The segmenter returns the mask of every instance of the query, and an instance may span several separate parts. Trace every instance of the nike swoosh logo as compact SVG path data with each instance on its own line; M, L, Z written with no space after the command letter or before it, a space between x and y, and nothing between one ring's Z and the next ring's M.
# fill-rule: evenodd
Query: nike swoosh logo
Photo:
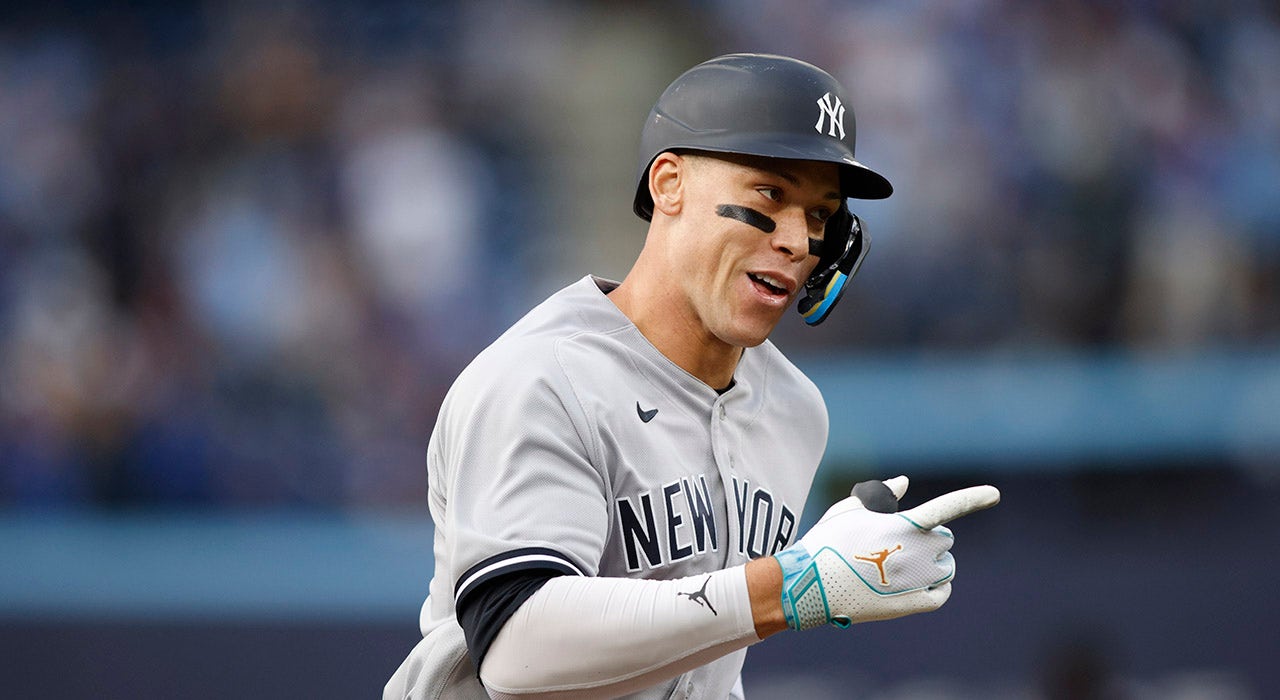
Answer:
M656 408L648 410L648 411L641 409L640 405L637 401L636 406L636 411L642 422L647 423L651 421L656 415L658 413L658 409Z

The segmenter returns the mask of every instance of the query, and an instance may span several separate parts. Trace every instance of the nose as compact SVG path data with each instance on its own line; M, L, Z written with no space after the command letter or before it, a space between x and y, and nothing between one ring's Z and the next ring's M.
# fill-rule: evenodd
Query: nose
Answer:
M804 259L809 253L809 241L808 218L804 211L788 211L785 215L777 218L777 227L770 238L771 246L784 254L795 263Z

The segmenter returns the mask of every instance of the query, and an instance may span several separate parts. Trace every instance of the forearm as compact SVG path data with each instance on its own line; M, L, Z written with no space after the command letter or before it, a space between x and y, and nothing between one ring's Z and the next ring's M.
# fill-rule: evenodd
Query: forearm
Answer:
M753 622L756 633L761 640L786 629L787 625L781 602L781 594L783 579L781 567L775 557L763 557L752 561L744 566L750 598Z
M780 602L781 572L770 557L739 567L666 582L615 578L558 577L549 581L509 619L493 643L481 667L481 678L495 698L578 698L613 697L656 684L745 647L785 627Z

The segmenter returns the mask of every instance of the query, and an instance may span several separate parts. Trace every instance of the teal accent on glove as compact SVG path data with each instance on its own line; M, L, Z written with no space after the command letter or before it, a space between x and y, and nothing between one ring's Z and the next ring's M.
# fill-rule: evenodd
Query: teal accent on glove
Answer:
M811 628L827 622L830 618L825 593L822 588L818 570L811 556L803 546L793 546L774 555L775 559L779 562L783 575L781 602L786 622L790 629L798 631ZM821 620L810 605L803 608L798 603L803 599L811 603L819 597L821 601ZM819 596L805 595L815 591ZM816 586L818 590L811 591Z

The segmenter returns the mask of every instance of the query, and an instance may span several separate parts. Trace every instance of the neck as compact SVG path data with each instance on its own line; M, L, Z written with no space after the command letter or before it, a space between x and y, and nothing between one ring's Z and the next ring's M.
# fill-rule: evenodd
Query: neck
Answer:
M608 297L631 320L650 343L675 364L714 389L724 389L731 383L743 349L726 343L707 331L686 303L666 284L647 284L644 277L633 270Z

